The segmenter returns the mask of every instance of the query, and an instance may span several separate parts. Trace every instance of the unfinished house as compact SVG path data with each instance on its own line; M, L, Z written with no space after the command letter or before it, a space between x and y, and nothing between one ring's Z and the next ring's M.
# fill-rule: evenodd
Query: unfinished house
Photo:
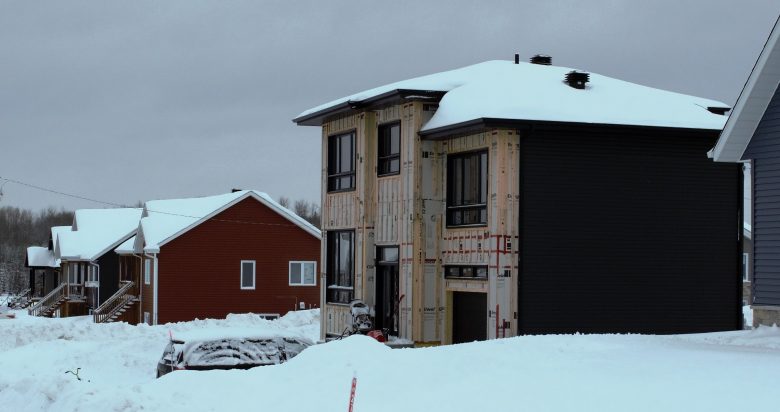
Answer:
M632 332L637 333L681 333L739 329L741 325L741 226L741 170L737 165L715 164L701 154L713 145L725 122L728 106L716 101L655 89L569 68L552 66L549 56L534 56L531 62L492 61L378 87L307 110L294 119L297 124L321 127L323 233L321 251L322 339L338 336L351 325L350 300L361 299L371 308L377 327L418 344L444 344L527 334Z
M54 259L59 263L60 273L56 287L28 309L29 313L36 316L80 316L102 311L100 306L111 298L119 290L118 263L114 249L135 234L141 214L141 209L131 208L117 208L115 209L80 209L75 212L73 224L69 230L53 230L52 241Z
M131 248L128 242L116 250L123 265L120 271L126 279L142 278L138 292L140 322L158 324L208 318L223 318L232 313L253 313L276 319L289 311L319 307L319 292L316 275L319 265L320 230L276 202L264 192L243 190L220 195L198 198L146 201L136 237Z

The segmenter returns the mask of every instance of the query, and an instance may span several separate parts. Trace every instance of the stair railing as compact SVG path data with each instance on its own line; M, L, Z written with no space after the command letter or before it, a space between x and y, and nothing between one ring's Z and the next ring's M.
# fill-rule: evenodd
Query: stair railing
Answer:
M49 309L53 306L59 303L65 296L65 292L67 284L63 283L54 289L40 300L30 307L28 309L28 314L32 316L39 316L45 311Z
M131 301L135 299L135 297L133 293L135 284L131 281L127 281L119 290L96 309L93 312L94 323L102 323L109 319Z

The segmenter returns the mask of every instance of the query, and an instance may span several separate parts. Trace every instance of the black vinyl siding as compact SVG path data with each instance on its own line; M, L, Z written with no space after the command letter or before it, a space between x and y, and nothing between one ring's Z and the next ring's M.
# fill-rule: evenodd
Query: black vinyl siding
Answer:
M533 130L521 138L521 270L519 282L519 332L524 334L569 333L639 333L662 334L732 330L741 328L741 247L740 243L741 165L714 163L705 154L715 144L716 132L639 131L613 127L594 127L586 129L563 129Z
M742 159L752 159L753 185L753 223L752 232L754 249L752 275L752 305L763 305L780 306L780 89L778 87L744 154Z
M99 295L98 297L99 301L98 305L103 303L119 290L119 256L112 250L109 251L96 260L100 268L100 282Z

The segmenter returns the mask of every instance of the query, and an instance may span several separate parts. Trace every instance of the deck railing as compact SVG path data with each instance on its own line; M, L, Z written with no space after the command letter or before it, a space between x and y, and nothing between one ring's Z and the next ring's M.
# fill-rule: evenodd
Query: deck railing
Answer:
M83 299L84 295L84 288L83 284L73 284L67 283L67 297L74 300Z
M119 290L95 310L93 311L94 323L102 323L109 319L125 306L126 304L135 299L134 290L135 292L135 284L131 281L127 281Z
M46 311L52 306L60 302L65 296L65 291L67 284L62 283L48 294L42 298L28 309L28 313L32 316L40 316L42 312Z

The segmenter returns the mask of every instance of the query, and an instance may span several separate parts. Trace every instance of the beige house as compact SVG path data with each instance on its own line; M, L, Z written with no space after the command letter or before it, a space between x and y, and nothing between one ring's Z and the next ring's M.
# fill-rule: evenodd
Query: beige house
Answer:
M683 129L694 133L704 147L713 142L725 120L722 103L658 90L552 65L547 56L535 56L532 63L493 61L386 85L324 104L299 114L294 123L322 127L322 264L321 275L322 339L341 335L350 325L349 301L360 298L373 310L376 327L389 330L391 335L423 345L455 343L532 333L548 333L526 318L523 328L518 323L538 305L522 306L541 293L531 279L524 285L520 272L535 273L533 267L521 268L523 223L534 218L521 190L527 176L545 174L532 170L523 175L521 155L524 139L532 144L540 134L576 130L640 131L651 134ZM577 302L568 302L561 319L571 318ZM570 328L564 327L550 331L589 330L575 321ZM605 268L583 262L585 268L596 273ZM727 233L723 240L733 249L733 234ZM601 319L597 313L584 314L585 320ZM627 329L616 323L607 330ZM529 264L540 260L528 255ZM723 194L732 196L730 185ZM539 313L554 313L548 307ZM632 107L625 107L629 95ZM600 288L597 277L593 289Z

